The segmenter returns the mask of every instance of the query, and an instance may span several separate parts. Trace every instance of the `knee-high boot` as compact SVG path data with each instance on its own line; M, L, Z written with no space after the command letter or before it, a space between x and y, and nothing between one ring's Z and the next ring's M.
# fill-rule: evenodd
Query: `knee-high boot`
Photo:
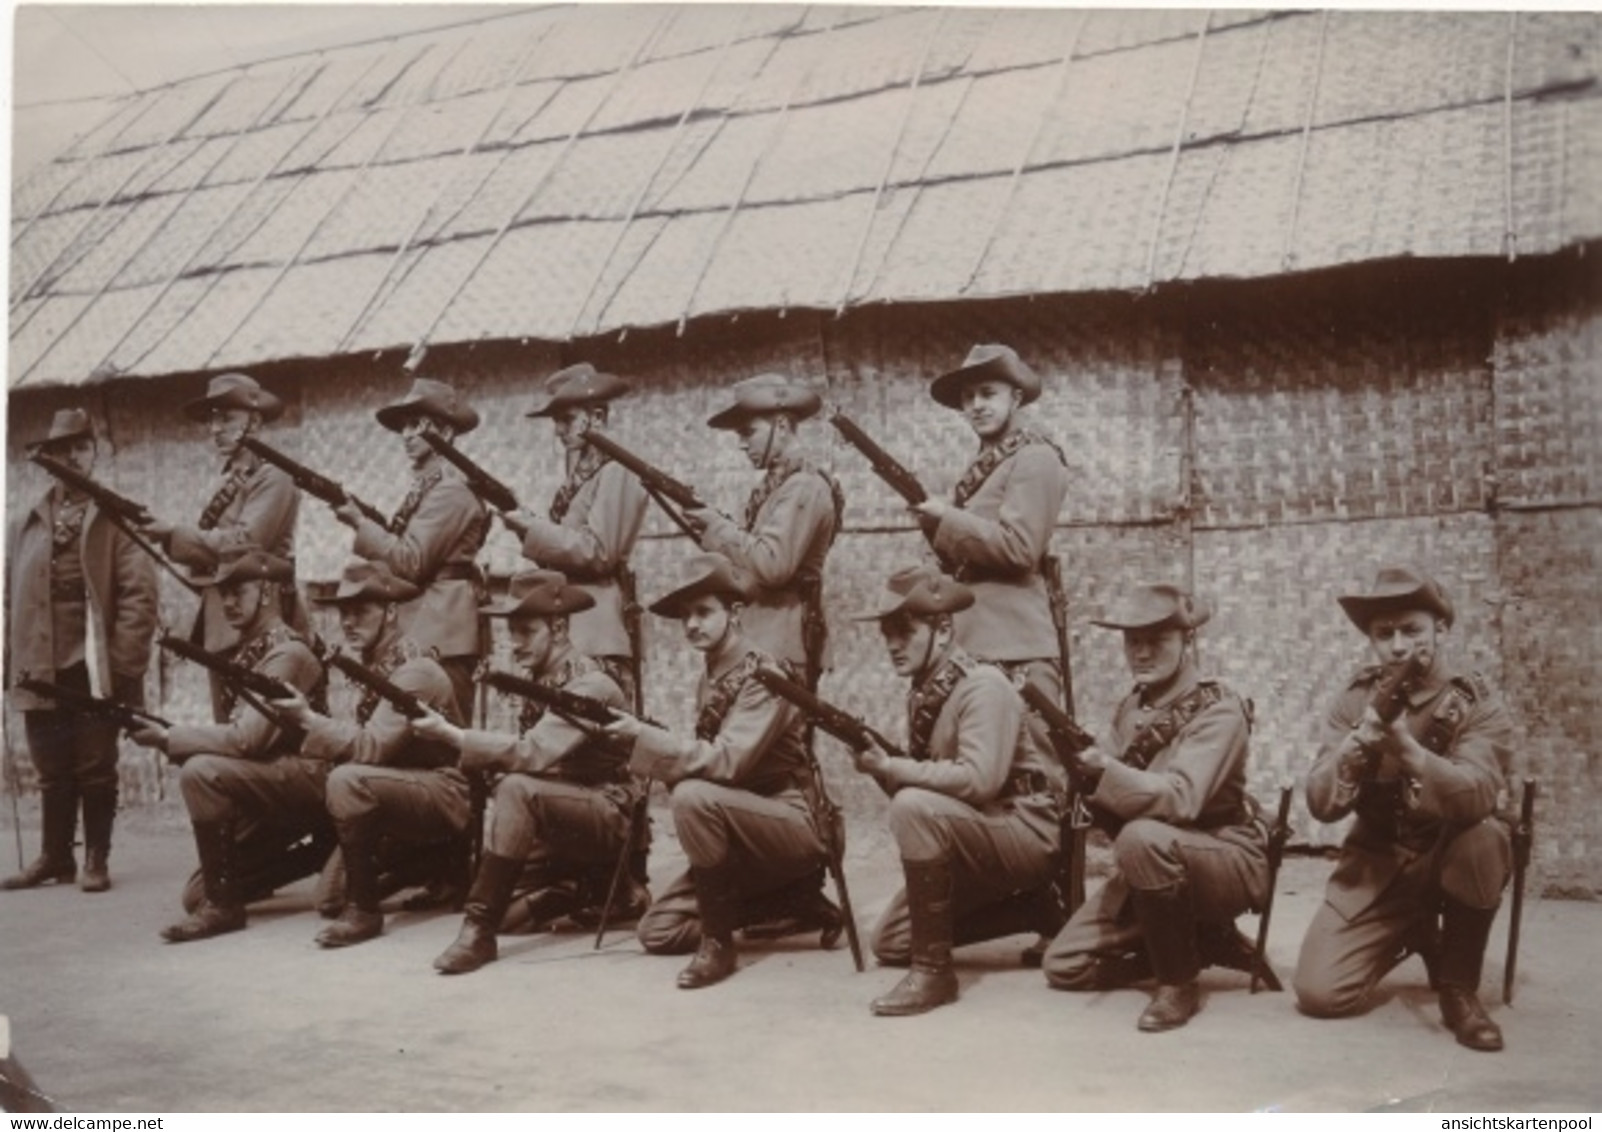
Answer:
M701 938L697 953L677 977L677 986L682 989L697 989L720 982L732 975L737 968L736 953L733 935L738 917L738 893L734 871L726 864L708 868L694 867L691 871L695 886L701 924Z
M481 858L477 873L464 905L464 920L456 940L434 960L433 967L442 974L460 974L475 971L498 958L496 935L511 899L513 888L523 869L523 861L486 852Z
M118 788L114 783L108 786L100 785L85 788L82 793L85 863L79 887L86 892L103 892L111 887L108 864L113 829L118 800Z
M187 918L164 929L160 935L169 942L187 942L243 929L246 923L246 914L239 890L235 822L225 820L212 822L193 822L193 828L206 896L200 906Z
M1155 996L1138 1021L1138 1029L1147 1032L1158 1032L1183 1026L1199 1011L1200 999L1197 978L1201 969L1194 906L1189 886L1181 882L1160 890L1131 889L1131 899L1139 921L1158 986Z
M369 820L339 824L338 828L341 851L345 869L345 903L337 919L319 932L315 939L320 946L327 948L351 946L374 938L382 933L384 921L379 898L379 868L376 831Z
M8 890L31 888L47 883L70 884L75 878L77 870L73 850L77 805L77 792L73 783L69 780L41 785L41 851L39 856L20 872L0 881L0 888Z
M920 1014L957 1000L958 984L953 968L952 957L953 938L952 875L949 864L943 861L903 861L909 916L911 969L890 992L874 1000L870 1008L876 1016L898 1016Z
M1448 899L1443 903L1441 948L1438 967L1439 1001L1444 1022L1454 1033L1459 1043L1469 1048L1484 1051L1500 1051L1503 1047L1503 1036L1497 1024L1490 1019L1477 996L1485 951L1497 909L1476 909Z

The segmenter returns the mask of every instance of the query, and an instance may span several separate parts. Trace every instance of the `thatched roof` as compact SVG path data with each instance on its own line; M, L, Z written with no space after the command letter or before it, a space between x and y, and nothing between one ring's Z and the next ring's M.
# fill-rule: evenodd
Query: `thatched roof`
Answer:
M1548 254L1602 236L1602 16L1571 14L801 8L560 6L526 10L460 28L219 72L107 104L104 122L14 190L11 344L12 388L258 364L270 360L493 338L562 340L726 312L1061 292L1138 290L1173 281L1267 276L1374 259Z

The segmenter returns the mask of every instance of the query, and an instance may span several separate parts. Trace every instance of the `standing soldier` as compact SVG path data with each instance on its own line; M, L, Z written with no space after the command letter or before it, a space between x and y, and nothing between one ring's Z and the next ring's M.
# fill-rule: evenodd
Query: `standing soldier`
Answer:
M877 621L897 674L911 678L908 757L894 757L875 746L855 753L856 764L891 794L889 820L901 857L907 885L891 903L875 932L873 948L881 963L912 968L892 991L872 1002L873 1014L888 1016L920 1014L957 999L958 985L951 962L957 920L1019 892L1048 884L1057 847L1059 812L1065 792L1061 768L1031 740L1020 695L999 668L975 662L954 640L953 615L972 606L975 594L967 587L924 567L894 574L879 607L856 619Z
M454 749L415 733L399 707L371 689L365 689L352 720L335 720L314 710L304 694L273 701L273 706L303 729L300 755L337 765L329 775L324 796L339 839L345 878L345 904L338 918L319 933L315 942L329 949L357 944L380 935L385 922L380 906L380 840L410 846L464 839L472 810L467 778L457 769ZM399 631L398 606L419 596L419 588L393 575L383 564L359 559L347 564L335 592L320 602L336 608L346 644L365 669L455 723L462 719L449 678L440 664Z
M174 560L198 572L214 571L222 554L243 546L253 546L293 564L299 493L288 474L241 446L240 441L283 413L284 403L246 374L226 373L211 378L206 395L183 406L184 415L207 426L221 460L220 479L196 524L178 524L157 519L142 531L160 542ZM191 639L210 651L225 654L239 643L239 636L222 612L219 596L208 589L203 595L200 617ZM304 624L292 584L283 588L284 618L298 628ZM226 715L224 704L228 697L215 675L211 679L214 716L220 722Z
M145 726L131 735L138 744L164 751L180 767L179 786L191 819L204 886L204 900L189 917L162 930L169 943L193 941L245 928L246 914L239 864L240 835L253 826L307 832L326 826L325 787L329 763L297 754L297 737L252 704L235 687L224 684L224 720L210 725ZM281 587L293 584L293 564L257 548L245 546L224 550L214 572L196 579L217 591L219 605L240 642L232 658L233 663L305 693L320 707L326 686L323 668L304 637L284 623L281 613Z
M550 417L565 455L566 478L551 502L548 518L520 510L502 515L507 526L522 539L523 556L542 568L559 571L594 598L592 606L570 616L571 644L576 651L600 662L638 712L640 705L637 672L639 642L629 630L636 596L629 561L647 509L647 495L637 479L584 441L586 433L605 431L611 401L629 391L622 379L583 363L561 370L547 379L543 396L526 417Z
M1328 823L1356 814L1320 907L1303 941L1294 980L1299 1007L1319 1018L1351 1015L1367 1008L1373 987L1410 950L1420 950L1435 960L1431 974L1445 1024L1463 1046L1488 1052L1503 1049L1502 1033L1476 997L1485 949L1511 865L1510 834L1496 810L1506 791L1504 772L1512 742L1512 725L1500 699L1479 674L1459 670L1446 659L1443 646L1454 619L1453 605L1434 578L1410 566L1381 566L1369 591L1337 599L1350 620L1366 636L1378 664L1361 670L1334 703L1306 787L1309 811ZM1416 674L1400 691L1399 710L1387 721L1373 703L1377 686L1411 663ZM1438 953L1433 939L1439 916Z
M826 663L827 628L821 593L826 557L843 522L844 498L836 479L804 455L797 432L798 423L818 413L822 399L808 384L767 372L735 383L730 401L706 420L710 428L734 432L749 461L765 475L749 496L740 524L708 508L689 511L685 517L699 530L702 549L721 554L743 571L753 586L741 625L752 645L800 668L809 689L815 690ZM762 922L746 929L753 939L823 929L840 921L840 911L822 892L826 873L821 869L772 895Z
M1112 726L1113 758L1094 747L1083 753L1073 771L1097 821L1113 835L1114 875L1075 914L1048 948L1043 965L1049 984L1062 990L1109 990L1155 975L1156 995L1138 1020L1139 1030L1153 1032L1182 1027L1200 1008L1198 976L1208 957L1237 939L1232 920L1250 908L1261 908L1268 889L1267 831L1245 786L1250 722L1248 704L1222 684L1199 677L1193 647L1195 631L1211 614L1186 591L1168 584L1134 587L1098 626L1123 631L1124 651L1136 687L1117 707Z
M57 483L27 513L11 540L7 557L11 676L15 680L45 680L79 693L113 697L129 705L140 706L156 620L156 581L152 560L90 500ZM80 799L83 811L85 866L79 886L88 893L109 889L108 857L118 797L117 724L78 712L15 687L12 703L20 712L41 795L42 843L40 855L20 873L0 882L5 889L29 888L49 882L69 884L77 874L73 846ZM93 470L98 449L90 419L82 409L57 410L46 437L33 446L88 476Z
M421 595L401 606L400 631L424 649L432 650L451 680L454 696L465 715L472 705L472 674L482 652L477 602L482 580L475 559L488 533L488 512L454 468L444 462L423 437L429 431L449 441L478 427L479 416L448 383L419 377L404 397L375 411L379 424L400 435L413 473L412 486L386 528L364 516L352 501L334 509L337 519L355 530L354 554L386 565L393 574L419 587Z
M496 939L525 861L532 855L556 865L573 864L609 871L628 838L638 789L629 778L623 744L607 735L593 733L530 699L519 717L520 736L460 728L434 714L418 722L417 729L460 750L464 768L503 775L495 789L486 848L466 904L465 918L456 941L434 961L435 968L445 974L469 973L498 958ZM620 710L628 706L623 691L604 665L575 648L570 636L574 615L594 609L594 597L555 571L529 570L513 577L507 603L487 606L487 616L506 619L514 657L532 682ZM649 902L649 893L636 883L620 903L619 919L637 918ZM574 906L559 907L548 893L539 920L545 924Z
M629 716L610 726L609 732L633 744L632 770L670 786L675 827L691 867L642 916L637 933L647 952L675 955L698 947L695 957L678 977L678 987L692 990L724 980L737 969L733 935L742 920L742 901L768 893L819 869L826 858L825 842L806 792L810 783L804 721L793 708L753 678L758 667L778 663L744 638L741 623L752 586L742 571L721 554L699 554L686 562L684 583L649 607L655 615L681 620L687 642L704 656L706 671L697 688L695 735L683 738ZM837 941L843 922L837 915L821 933L825 947Z

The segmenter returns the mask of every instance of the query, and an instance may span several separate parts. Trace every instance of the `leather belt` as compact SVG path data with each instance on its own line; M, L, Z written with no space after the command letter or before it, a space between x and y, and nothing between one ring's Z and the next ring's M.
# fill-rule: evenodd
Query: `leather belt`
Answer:
M1054 794L1058 792L1050 777L1043 772L1036 770L1017 771L1010 775L1007 781L1009 793L1014 796L1020 796L1036 794Z

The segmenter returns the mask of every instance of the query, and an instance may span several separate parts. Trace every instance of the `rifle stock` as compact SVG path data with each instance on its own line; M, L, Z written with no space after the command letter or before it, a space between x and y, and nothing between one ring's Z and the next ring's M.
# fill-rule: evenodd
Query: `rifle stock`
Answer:
M764 666L756 669L754 677L773 693L789 701L821 729L856 751L876 745L893 757L908 757L893 742L860 720L839 708L824 701L777 669Z
M427 714L428 709L417 696L401 688L372 670L338 648L333 648L324 657L325 662L343 673L355 683L375 693L390 704L408 720L420 719Z
M434 451L460 471L471 490L490 506L504 513L519 509L519 502L511 489L454 446L451 442L431 431L424 431L421 435Z
M851 418L838 408L834 408L829 415L829 421L846 441L867 459L874 473L910 505L920 504L928 500L928 494L914 474L879 445Z
M635 476L674 523L693 540L699 540L699 533L680 511L702 509L707 506L694 488L662 471L635 454L605 434L593 430L585 433L584 440L591 446Z
M387 526L388 519L377 508L354 495L338 482L311 469L255 437L247 435L241 438L240 444L266 462L279 468L291 477L297 488L305 491L332 507L337 507L348 503L353 505L366 517L382 526Z
M188 641L165 633L157 642L160 646L209 670L235 689L238 696L298 745L303 732L300 726L264 701L273 699L288 698L297 691L283 682L239 665Z

